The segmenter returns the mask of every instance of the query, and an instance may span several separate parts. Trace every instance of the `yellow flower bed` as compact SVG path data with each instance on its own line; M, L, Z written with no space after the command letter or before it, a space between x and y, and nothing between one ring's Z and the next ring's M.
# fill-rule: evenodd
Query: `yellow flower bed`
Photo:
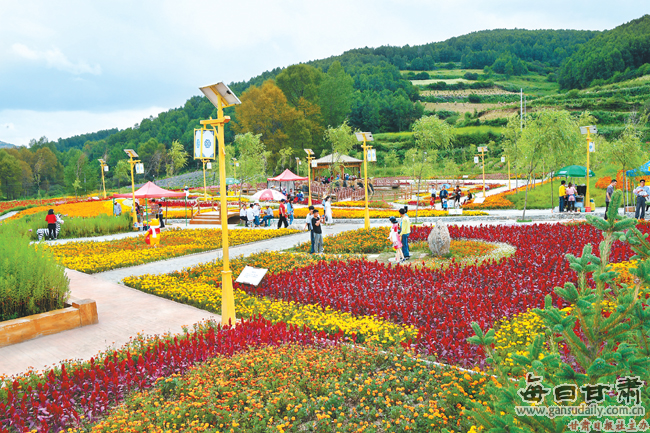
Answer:
M155 248L145 244L144 235L117 240L101 242L73 242L57 245L43 245L52 251L56 259L65 267L87 273L95 273L123 267L128 267L179 256L221 248L221 230L209 229L174 229L163 231L160 235L160 244ZM301 231L288 229L272 230L255 230L238 229L229 231L229 240L231 246L299 233Z
M365 213L365 209L332 209L333 218L344 219L364 218ZM392 216L399 217L400 215L397 209L393 210L381 210L373 209L369 211L369 218L388 218ZM443 217L449 215L447 211L423 209L419 209L418 212L418 217ZM308 208L298 208L294 210L294 218L305 218L308 212ZM481 211L463 211L463 216L477 216L488 215L488 213ZM415 213L415 209L409 209L409 216L414 217ZM322 217L322 209L320 209L321 215ZM277 216L277 212L273 213Z
M24 216L47 211L50 209L54 209L54 213L61 214L71 217L92 217L100 215L112 215L113 211L112 203L109 199L104 201L83 202L75 203L69 203L58 205L54 205L38 206L24 210L8 219L18 219Z
M387 347L417 337L419 331L415 327L395 324L375 316L358 316L313 304L303 304L250 295L236 288L234 292L237 318L248 318L254 315L260 315L275 323L280 322L300 326L306 326L316 331L323 331L329 333L336 333L341 329L348 337L355 333L361 341L368 341L377 343ZM221 289L218 283L221 264L217 262L199 266L199 268L187 269L180 273L161 275L146 275L138 277L128 277L123 280L124 284L139 290L220 314L221 310ZM232 260L233 279L237 276L246 265L261 267L279 253L263 253L251 258ZM313 257L307 257L298 265L305 266L316 261ZM291 254L281 254L290 263L296 263ZM287 268L280 263L274 270L278 272ZM214 273L206 272L207 268L214 268ZM208 283L211 279L213 284ZM294 255L301 257L305 255Z

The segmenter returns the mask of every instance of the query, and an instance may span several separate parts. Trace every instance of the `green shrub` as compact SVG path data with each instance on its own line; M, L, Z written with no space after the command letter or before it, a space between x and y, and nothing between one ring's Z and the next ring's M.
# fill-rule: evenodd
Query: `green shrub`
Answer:
M638 393L626 401L643 407L645 414L650 410L649 394L644 383L648 381L650 364L650 346L647 339L650 334L650 313L641 287L650 283L650 248L645 235L635 228L636 220L619 215L618 210L622 200L622 191L616 191L612 197L612 204L608 211L608 220L589 215L586 221L603 233L597 256L590 243L585 246L580 258L567 253L566 259L577 275L574 283L566 282L564 287L555 287L555 294L571 307L569 311L557 309L550 294L546 296L544 309L533 309L543 322L545 332L536 336L525 355L512 354L514 374L527 373L526 380L522 377L516 382L506 374L504 358L494 350L494 329L484 333L476 322L471 323L476 335L468 339L470 343L480 345L487 356L486 361L494 370L499 385L489 384L486 390L492 399L488 408L471 402L469 414L485 431L502 432L564 432L574 419L581 423L585 417L577 415L548 418L522 415L515 408L521 406L577 406L586 402L584 390L601 385L608 389L616 389L620 393L606 392L596 400L599 406L616 406L625 402L625 389L618 390L619 381L635 380ZM636 267L629 270L634 279L630 284L621 282L619 272L609 264L610 252L615 241L627 243L636 254ZM551 395L546 399L533 397L524 403L522 392L534 389L551 392L551 386L581 390L570 403L554 401ZM622 417L626 426L640 422L639 417ZM579 431L609 431L594 426L594 430L582 427ZM613 311L607 311L607 305L615 305Z
M0 321L23 317L62 308L69 295L69 281L64 272L64 267L57 263L51 253L45 250L29 244L27 237L13 230L13 225L6 224L0 227Z
M132 222L129 214L124 214L119 217L108 215L102 215L94 217L71 217L61 216L64 222L61 226L59 238L75 238L99 236L130 231ZM31 215L28 215L18 220L9 222L6 224L15 226L16 231L27 234L31 240L37 240L37 229L47 227L45 220L46 212L42 212Z

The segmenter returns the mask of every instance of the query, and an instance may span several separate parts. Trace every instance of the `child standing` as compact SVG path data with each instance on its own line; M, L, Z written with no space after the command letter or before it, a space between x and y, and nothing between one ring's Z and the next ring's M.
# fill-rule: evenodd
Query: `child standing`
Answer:
M396 263L400 263L406 260L405 259L402 250L402 243L399 234L399 225L397 220L395 217L391 216L389 220L392 224L389 235L389 239L392 243L393 248L394 248L396 253L395 260Z

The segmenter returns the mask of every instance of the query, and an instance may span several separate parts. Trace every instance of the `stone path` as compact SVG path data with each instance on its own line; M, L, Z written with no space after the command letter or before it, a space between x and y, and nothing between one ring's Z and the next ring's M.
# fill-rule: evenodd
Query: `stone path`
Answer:
M205 319L214 319L220 322L220 316L189 306L148 294L76 271L66 269L66 273L70 279L72 296L82 299L88 298L96 301L98 313L99 323L27 341L22 343L0 348L0 374L12 375L26 371L31 367L40 370L55 365L64 360L79 359L87 360L110 347L119 347L128 342L131 337L141 333L145 334L180 333L184 325L191 325Z

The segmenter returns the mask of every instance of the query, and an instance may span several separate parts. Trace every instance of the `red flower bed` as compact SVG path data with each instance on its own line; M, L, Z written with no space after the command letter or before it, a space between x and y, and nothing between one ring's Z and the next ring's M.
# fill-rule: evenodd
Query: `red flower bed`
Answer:
M552 225L465 227L448 227L452 238L470 238L510 243L518 248L515 255L498 263L494 261L482 266L452 266L444 271L404 266L394 266L362 260L343 262L322 262L287 272L269 275L258 288L241 284L237 287L250 293L301 303L314 303L358 315L376 315L396 323L417 326L420 330L419 340L413 344L418 352L437 355L446 362L468 366L480 364L483 355L465 341L472 333L470 322L477 321L483 329L491 328L497 320L544 304L544 297L556 287L577 278L564 258L565 253L579 254L586 243L598 244L601 239L600 232L585 224L570 226L556 224ZM623 261L634 254L626 247L617 242L612 250L611 261ZM415 227L410 240L425 240L431 228ZM641 230L648 231L646 225Z
M299 330L282 323L274 325L262 318L240 323L236 328L212 328L192 334L185 338L175 337L170 341L157 340L145 351L136 355L128 351L116 352L99 362L91 358L90 365L68 372L63 364L59 375L50 370L34 388L16 380L10 389L0 391L0 431L29 431L36 428L39 432L60 431L67 427L77 425L82 415L86 422L99 418L131 391L149 388L160 378L176 374L181 374L197 362L203 361L218 354L230 355L252 346L291 343L311 344L325 337L322 333L317 334L306 328ZM338 341L340 336L334 336L331 340Z

